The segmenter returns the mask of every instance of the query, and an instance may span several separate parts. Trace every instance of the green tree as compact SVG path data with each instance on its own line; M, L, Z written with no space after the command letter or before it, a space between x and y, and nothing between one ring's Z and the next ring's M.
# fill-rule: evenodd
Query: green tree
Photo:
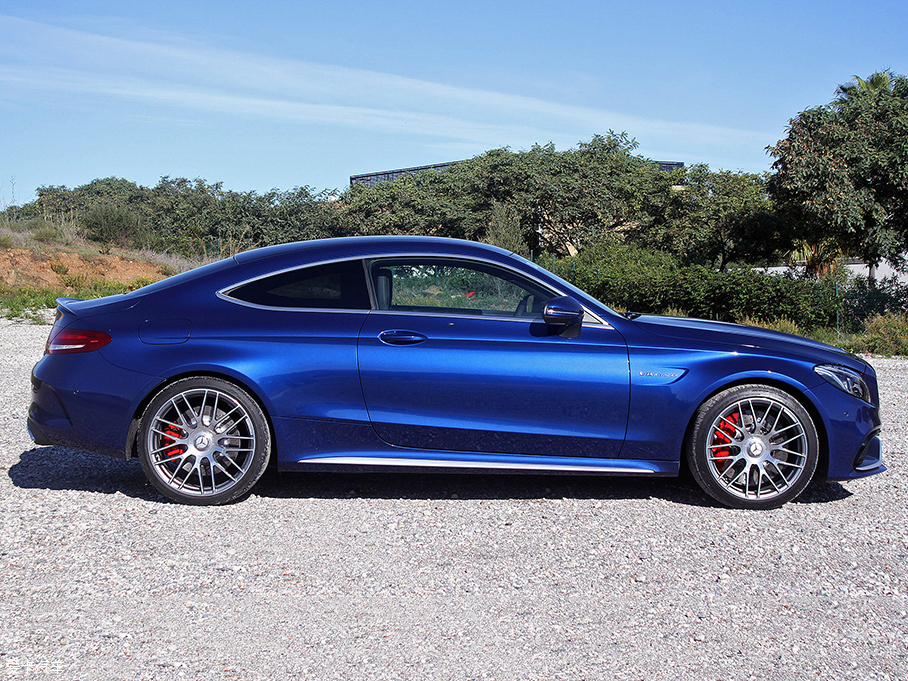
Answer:
M494 149L437 173L429 171L380 184L373 188L352 187L342 199L352 228L360 233L406 233L492 240L487 231L501 227L501 206L507 206L511 231L523 238L523 249L573 255L606 235L648 225L663 214L670 183L656 163L633 154L637 143L625 134L610 133L579 144L577 148L559 152L551 145L536 145L527 151L514 152L508 149Z
M431 170L402 176L392 181L381 183L371 188L356 184L341 197L343 216L353 233L367 235L400 234L475 238L482 223L481 216L469 213L474 196L459 190L458 186L461 176L451 168L438 173Z
M794 236L812 257L808 269L815 272L840 253L858 256L874 266L884 260L899 265L908 246L908 78L881 72L837 88L838 98L826 106L807 109L791 120L786 138L767 149L775 159L769 190Z
M766 177L757 174L727 171L712 172L704 163L680 169L671 173L672 194L665 218L632 230L631 237L636 244L666 251L675 255L685 262L714 267L723 272L730 263L762 264L778 261L780 252L786 250L790 243L780 226L767 192Z
M485 242L524 256L530 255L526 247L526 241L520 223L519 215L512 205L494 202L492 206L489 225L484 237Z

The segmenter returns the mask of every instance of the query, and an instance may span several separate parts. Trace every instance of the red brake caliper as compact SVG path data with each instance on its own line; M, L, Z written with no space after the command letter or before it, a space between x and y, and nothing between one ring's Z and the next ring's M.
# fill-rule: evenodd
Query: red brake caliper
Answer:
M183 452L182 448L178 445L176 445L176 438L183 438L183 434L179 431L171 426L168 426L165 430L166 435L163 439L162 446L169 448L164 451L165 458L171 458L177 456Z
M739 413L736 412L727 417L723 418L720 426L715 431L712 445L730 445L733 441L736 429L734 426L738 424L740 419ZM730 462L731 454L731 450L727 447L718 448L713 451L713 456L726 460L720 460L716 461L716 467L721 473L725 469Z

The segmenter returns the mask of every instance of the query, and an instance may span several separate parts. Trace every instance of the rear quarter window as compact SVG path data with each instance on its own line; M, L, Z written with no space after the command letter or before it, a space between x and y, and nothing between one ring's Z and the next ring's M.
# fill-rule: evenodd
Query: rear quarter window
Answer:
M344 261L286 271L263 277L241 285L225 293L229 297L258 306L282 308L358 309L367 311L371 306L362 261Z

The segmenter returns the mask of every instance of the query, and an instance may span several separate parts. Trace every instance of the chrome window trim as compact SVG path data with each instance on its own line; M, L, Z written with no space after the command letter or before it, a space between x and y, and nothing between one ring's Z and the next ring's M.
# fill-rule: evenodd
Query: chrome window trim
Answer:
M256 304L230 297L218 290L217 297L227 302L254 309L282 312L306 312L310 313L314 312L333 313L353 313L365 315L374 310L364 308L360 309L338 308L304 307L281 307Z
M383 314L408 317L412 316L419 317L452 318L462 319L500 321L530 323L543 321L541 317L511 317L494 315L472 314L460 314L448 312L440 312L405 310L384 310L372 309L369 314ZM599 328L614 328L608 322L590 321L584 320L582 325Z
M217 291L216 296L224 301L255 309L288 312L376 313L403 315L433 316L529 322L538 321L538 318L528 319L521 319L488 315L436 313L397 310L377 310L370 269L372 263L384 260L407 258L444 258L475 262L510 270L522 277L530 280L547 290L554 291L558 296L572 295L529 274L496 261L476 256L462 255L442 255L430 252L399 252L369 256L350 256L312 262L271 271L227 286ZM326 308L316 307L280 307L263 305L240 300L231 296L231 292L245 285L270 277L301 269L357 260L362 261L371 309ZM583 321L583 325L600 326L607 328L614 328L611 324L586 306L581 304L586 315L593 319Z
M271 271L239 282L225 287L216 292L217 297L228 302L256 309L289 312L303 311L358 313L368 313L371 309L375 309L375 302L369 280L368 272L365 268L365 260L360 256L355 257L344 257L318 261ZM289 272L324 265L346 262L357 261L358 259L363 265L369 299L371 307L358 309L340 308L306 307L284 307L264 305L241 300L233 297L229 294L240 287L274 276L276 276Z

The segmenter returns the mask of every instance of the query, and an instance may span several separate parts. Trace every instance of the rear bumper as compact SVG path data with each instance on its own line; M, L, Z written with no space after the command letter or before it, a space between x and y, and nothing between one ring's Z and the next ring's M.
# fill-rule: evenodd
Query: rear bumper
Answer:
M129 458L127 443L130 424L141 398L151 390L158 380L151 376L114 367L95 352L76 355L45 356L34 368L31 379L32 399L28 413L27 426L32 439L39 445L60 445L122 459Z
M56 444L50 437L46 436L36 422L30 417L27 419L27 428L30 438L38 445L43 446Z

